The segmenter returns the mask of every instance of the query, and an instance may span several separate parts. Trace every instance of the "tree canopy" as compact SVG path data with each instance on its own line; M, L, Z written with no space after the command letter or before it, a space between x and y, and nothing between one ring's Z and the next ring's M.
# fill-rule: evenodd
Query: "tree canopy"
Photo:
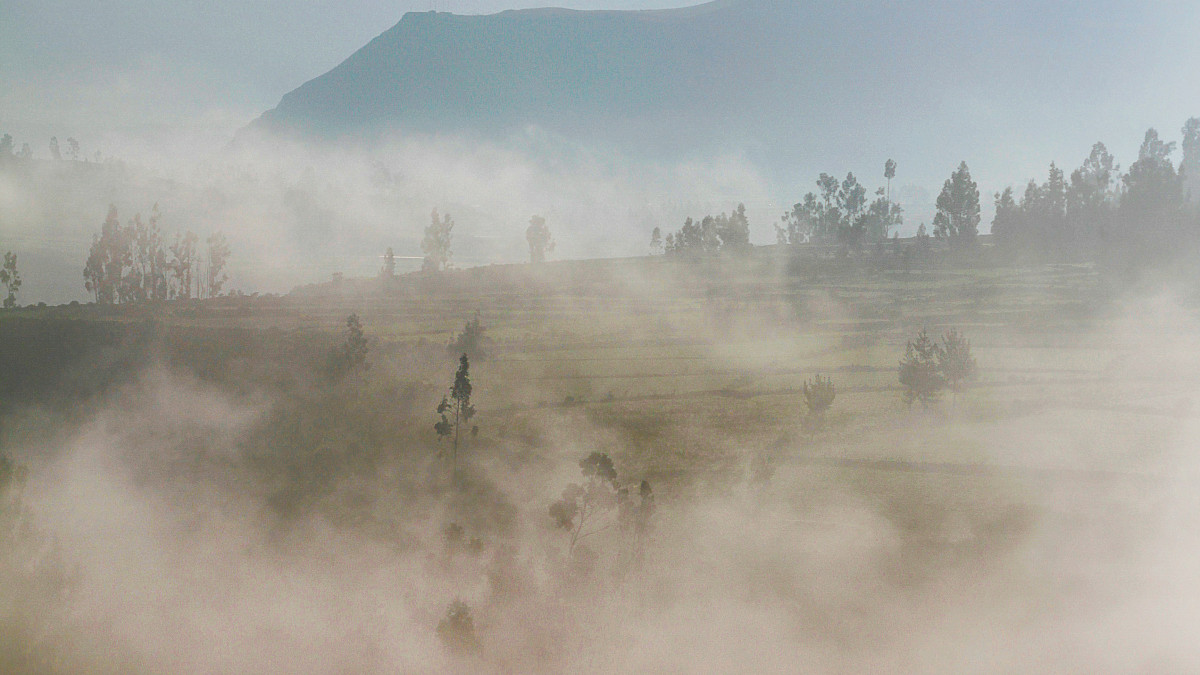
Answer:
M439 217L438 209L433 209L431 216L431 223L425 230L421 246L424 254L422 269L429 271L441 271L449 268L452 255L451 241L454 222L449 214Z
M935 237L949 241L953 247L969 247L975 245L980 221L980 206L978 186L972 179L968 166L964 160L945 183L936 203L937 212L933 220Z
M535 264L544 262L546 255L554 250L555 244L544 218L534 214L526 231L526 239L529 246L530 256L530 262Z

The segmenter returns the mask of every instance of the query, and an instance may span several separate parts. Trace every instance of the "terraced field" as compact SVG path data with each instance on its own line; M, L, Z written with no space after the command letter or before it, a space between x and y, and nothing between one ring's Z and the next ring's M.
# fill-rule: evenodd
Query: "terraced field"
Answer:
M368 593L420 614L396 634L426 639L450 598L464 596L475 610L486 661L499 670L672 670L673 654L698 652L712 663L789 673L803 661L819 672L975 672L982 653L993 659L986 672L1012 672L1059 662L1068 671L1127 671L1102 657L1116 643L1135 665L1158 643L1163 664L1190 664L1165 628L1190 615L1185 598L1159 579L1179 577L1200 545L1192 484L1200 469L1194 450L1200 433L1200 333L1195 300L1178 292L1114 293L1088 265L965 268L935 260L907 269L897 258L798 259L762 252L752 258L692 261L645 259L481 268L387 280L347 280L303 288L283 297L239 298L135 308L62 307L10 312L0 322L6 415L0 437L36 475L54 475L57 437L112 437L113 459L149 504L166 505L171 531L190 532L193 504L219 524L233 502L266 519L264 541L301 547L300 561L325 558L323 527L370 554ZM591 452L607 453L625 485L652 484L658 511L634 574L627 530L601 526L584 548L600 571L580 588L548 510ZM906 343L923 327L936 336L952 326L967 334L979 366L978 379L927 408L903 404L896 371ZM459 452L467 484L452 488L433 426L436 404L452 380L457 356L446 344L476 316L489 338L471 367L477 426ZM321 367L352 312L362 317L371 369L334 385L320 378ZM717 628L726 613L767 632L783 655L773 661ZM824 419L807 419L800 388L819 372L834 379L838 395ZM453 520L478 539L479 556L448 562L442 531ZM1142 616L1151 607L1162 641L1127 645L1127 616ZM48 415L12 392L62 392L65 411ZM265 564L240 542L212 538L236 567ZM397 566L418 579L419 594L394 588ZM518 592L495 587L497 570L526 579ZM171 406L162 420L157 387L195 408ZM135 374L100 388L81 385L127 371ZM187 566L194 543L187 535L174 555Z
M1002 425L1014 416L1131 416L1141 421L1179 414L1190 402L1193 382L1182 372L1130 372L1146 354L1145 335L1130 330L1134 308L1110 297L1089 265L1032 268L881 270L848 263L846 271L830 271L831 261L814 261L812 272L785 273L785 261L765 257L748 261L687 262L656 259L553 263L534 270L524 266L478 268L450 273L447 278L403 277L394 282L350 281L301 289L285 298L233 301L186 320L199 325L336 331L348 313L359 313L378 353L407 375L440 381L452 367L442 346L475 315L486 328L488 359L474 364L483 413L507 420L550 414L588 415L635 433L645 419L695 430L711 424L721 442L750 447L783 437L804 436L804 447L836 444L843 455L853 446L875 447L871 435L898 425L940 429L968 423ZM934 411L909 410L902 404L895 370L906 343L922 327L935 335L952 326L968 335L979 365L979 377L960 396L947 395ZM839 392L827 429L816 435L800 433L802 383L820 372L833 377ZM1190 338L1186 316L1158 317L1178 325L1153 327L1167 344ZM945 452L935 443L916 459L973 461L969 447ZM883 446L867 454L876 459L912 454ZM1050 464L1072 461L1066 452L1043 457Z

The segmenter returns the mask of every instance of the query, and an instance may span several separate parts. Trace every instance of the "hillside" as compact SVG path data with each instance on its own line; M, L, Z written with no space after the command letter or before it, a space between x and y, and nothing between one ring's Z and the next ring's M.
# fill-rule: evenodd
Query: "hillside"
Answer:
M956 267L951 259L919 261L909 270L817 259L785 274L766 256L688 261L666 258L485 267L345 285L339 292L112 307L60 307L0 312L0 410L5 452L29 472L28 508L31 539L0 548L15 616L0 622L0 672L47 672L66 653L73 672L136 672L138 667L106 668L105 657L168 673L178 657L159 645L181 645L191 662L245 672L376 672L514 670L521 672L690 672L718 662L723 673L757 661L719 611L726 602L773 641L765 672L790 672L816 649L827 655L812 673L870 672L885 659L901 672L965 672L978 663L977 643L1014 645L1004 672L1039 672L1043 663L1096 664L1131 628L1119 618L1151 603L1151 628L1164 635L1191 607L1168 571L1192 569L1194 545L1173 522L1194 522L1194 491L1181 484L1195 467L1196 304L1146 298L1136 306L1111 302L1090 265ZM955 326L969 337L979 370L973 382L928 404L905 405L896 366L922 326L937 336ZM471 432L453 451L434 424L459 360L446 342L476 316L484 327L483 353L470 360ZM555 515L594 453L603 453L621 486L578 546ZM464 658L442 645L439 619L457 596L469 608L480 647ZM1130 646L1128 662L1166 663L1171 672L1195 672L1193 649L1184 642ZM188 637L213 616L289 647L285 656L251 644ZM367 366L341 373L335 358L352 313L361 318ZM820 373L836 382L836 397L825 413L806 414L804 387ZM961 639L960 616L972 617L969 647L947 658L928 649ZM621 525L633 492L647 536ZM166 606L179 620L129 624ZM354 647L305 652L321 638ZM297 592L311 621L294 622ZM401 608L380 629L381 606Z

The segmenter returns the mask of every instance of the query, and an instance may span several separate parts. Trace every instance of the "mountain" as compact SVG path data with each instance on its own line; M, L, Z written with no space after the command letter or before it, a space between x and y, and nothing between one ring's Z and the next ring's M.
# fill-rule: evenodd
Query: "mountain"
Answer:
M985 163L1027 148L1036 150L1028 166L1041 168L1053 158L1069 165L1099 139L1135 143L1149 124L1177 125L1200 108L1187 66L1200 13L1190 4L1100 0L1095 3L896 1L721 0L684 9L645 11L518 10L474 17L432 12L410 13L332 70L294 90L252 124L250 128L328 139L368 138L383 132L505 134L532 125L572 137L604 140L643 152L680 154L697 148L746 149L770 162L820 165L822 171L897 156L910 169L918 155L936 164L929 175L944 175L961 159L974 157Z
M255 126L327 137L354 135L395 128L434 132L462 130L500 132L532 124L564 132L596 131L613 136L657 131L663 124L710 122L715 116L738 121L738 83L750 76L762 81L783 42L782 26L767 27L772 39L742 42L738 34L762 35L763 13L751 4L724 1L686 9L650 11L577 11L558 9L510 11L484 16L460 16L443 13L411 13L337 67L285 96L277 108L264 114Z

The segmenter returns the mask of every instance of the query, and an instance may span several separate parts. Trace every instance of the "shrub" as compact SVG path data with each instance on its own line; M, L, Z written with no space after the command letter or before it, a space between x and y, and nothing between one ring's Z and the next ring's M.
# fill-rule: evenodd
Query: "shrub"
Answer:
M926 331L922 329L918 334L916 340L907 342L905 357L899 363L899 382L904 388L903 398L909 406L915 401L920 401L924 407L936 400L944 384L944 380L939 367L939 356L942 350L936 343L929 338Z
M479 646L475 633L470 607L460 600L456 599L449 607L445 616L438 624L436 631L444 646L453 653L458 654L478 652Z
M804 401L810 415L820 417L831 407L836 395L836 389L830 378L817 374L813 381L806 381L803 386Z
M944 334L941 348L938 354L939 369L945 382L956 395L964 382L974 379L976 372L976 362L971 353L970 342L954 328Z

